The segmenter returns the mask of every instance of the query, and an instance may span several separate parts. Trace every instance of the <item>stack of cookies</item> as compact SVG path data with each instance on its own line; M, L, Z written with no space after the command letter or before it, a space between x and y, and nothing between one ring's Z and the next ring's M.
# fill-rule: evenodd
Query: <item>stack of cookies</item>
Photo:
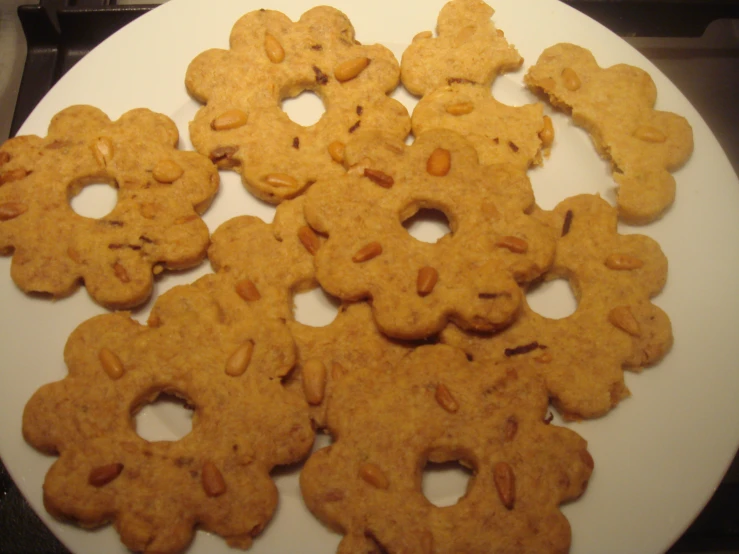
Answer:
M195 152L177 150L178 129L168 117L138 108L113 121L93 106L71 106L54 117L47 136L10 138L0 149L0 251L12 255L12 279L24 292L66 296L83 284L93 300L111 311L80 324L68 339L64 354L69 376L40 388L26 404L22 433L32 447L59 456L44 480L44 505L53 516L90 528L112 523L126 547L134 551L172 553L186 550L197 527L216 533L234 547L247 548L272 518L279 498L270 473L275 466L303 463L299 481L305 504L317 519L343 535L339 553L563 553L570 550L571 529L559 506L582 496L595 465L584 439L570 429L552 424L551 408L570 421L604 416L629 395L623 374L659 363L673 343L669 317L650 300L664 288L668 262L659 245L648 236L618 234L618 220L646 224L662 216L675 198L674 172L692 153L692 129L682 116L654 110L656 89L648 74L626 64L601 69L588 51L572 44L552 45L527 72L525 82L542 100L519 107L503 105L490 92L499 74L521 68L523 59L491 20L493 9L480 0L451 0L439 13L437 33L419 32L398 61L384 45L361 45L348 18L335 8L316 6L295 22L277 11L259 10L244 15L233 27L229 49L209 49L192 60L183 82L201 106L188 128ZM557 139L548 108L560 109L588 132L598 153L611 162L619 198L615 207L596 195L576 195L547 211L538 206L527 172L556 154ZM271 224L245 213L210 231L201 218L219 189L219 171L237 171L248 194L277 206ZM132 415L163 394L179 397L193 410L193 431L180 440L151 442L137 435ZM473 474L465 494L453 507L439 508L423 495L421 481L426 463L458 462ZM527 302L528 292L554 279L567 280L578 302L574 313L558 320L539 315ZM154 275L198 265L208 258L213 273L159 295L144 326L124 311L144 304L153 294ZM68 201L89 183L102 181L117 187L119 200L112 213L95 220L75 214ZM295 320L294 294L320 287L340 304L335 320L322 328ZM307 91L317 94L326 108L321 120L308 128L292 121L282 109L282 101ZM418 241L406 230L407 222L426 209L443 215L450 231L434 243ZM420 99L412 113L388 95L402 85ZM333 445L311 453L317 431L330 434Z

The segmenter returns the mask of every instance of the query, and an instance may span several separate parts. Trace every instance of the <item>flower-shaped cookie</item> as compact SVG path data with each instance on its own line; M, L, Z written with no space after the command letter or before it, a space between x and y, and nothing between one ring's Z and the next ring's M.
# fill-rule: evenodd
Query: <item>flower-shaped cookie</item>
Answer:
M382 129L396 138L405 139L410 129L410 119L404 106L386 95L399 83L399 65L391 51L380 45L362 45L356 41L354 29L346 16L334 8L323 6L310 9L295 23L280 12L268 10L250 12L237 21L232 30L229 50L212 49L202 53L191 62L186 75L187 90L204 105L190 124L191 139L197 150L207 155L220 167L238 170L246 188L259 198L274 203L299 195L316 180L340 175L344 171L340 163L343 146L350 137L367 129ZM313 126L305 127L291 120L281 107L281 102L305 91L314 93L323 101L325 112Z
M646 72L636 67L624 64L601 68L590 51L572 44L560 43L544 50L535 65L530 68L524 80L531 89L545 93L554 105L571 112L574 123L588 131L599 154L611 161L614 178L617 184L619 214L624 220L638 224L648 223L660 217L674 202L676 184L671 172L681 167L689 158L693 149L692 128L685 118L676 114L654 109L657 93L654 82Z
M533 207L533 192L524 172L509 165L480 166L473 146L453 131L436 130L418 137L412 146L376 135L366 135L347 145L345 162L352 167L344 178L318 183L307 194L305 213L307 222L318 232L329 236L316 255L316 278L328 293L348 301L371 298L374 316L379 328L390 336L403 339L420 339L436 333L450 320L467 329L491 330L506 326L518 312L521 293L517 282L529 282L543 273L553 261L555 240L551 229L524 212ZM443 212L452 231L434 243L421 242L410 235L402 223L423 208Z
M322 521L345 535L338 553L372 552L501 554L566 553L570 544L570 526L558 505L583 494L594 466L585 441L573 431L546 423L548 405L546 389L526 371L512 367L484 368L468 361L463 352L444 345L419 347L390 372L355 372L340 380L328 404L328 427L334 438L333 444L312 454L300 475L301 489L308 508ZM422 473L426 463L457 461L474 472L465 495L454 506L436 507L422 494Z
M475 360L489 364L507 364L513 359L530 364L532 370L543 376L554 404L564 416L572 419L597 417L605 414L630 393L624 384L623 367L638 370L661 360L672 345L671 323L667 315L649 300L664 287L667 274L667 260L656 241L644 235L621 235L617 233L617 212L607 202L596 196L582 195L563 200L551 213L543 214L557 229L562 229L553 266L547 275L548 279L561 278L568 280L577 300L577 311L562 319L551 319L538 314L526 306L518 319L503 332L489 336L467 334L451 326L444 330L441 337L443 342L462 348Z
M178 132L173 122L165 116L143 109L129 111L114 122L98 109L88 106L73 106L57 114L51 122L47 137L23 136L8 140L0 149L0 252L13 254L11 272L13 280L23 291L48 293L56 297L71 294L83 281L91 297L104 306L113 309L133 307L147 300L153 288L153 274L165 269L181 269L196 265L204 259L209 240L207 227L199 216L209 205L219 186L218 172L207 158L196 153L177 150ZM70 199L91 183L107 183L117 189L117 204L110 213L98 219L78 215L70 205Z
M299 197L279 204L271 225L254 216L241 216L230 219L219 226L212 235L208 256L212 266L221 279L227 279L231 281L244 299L257 305L262 312L272 317L288 320L293 319L293 299L294 293L317 287L313 256L324 240L310 229L305 222L303 215L304 197Z
M113 522L124 544L133 551L175 553L189 545L196 526L220 535L235 547L247 548L270 519L277 505L277 490L268 473L276 465L296 463L311 450L313 432L305 399L287 390L280 382L295 362L294 344L284 323L268 318L240 299L234 289L211 274L192 285L176 287L159 298L146 325L140 325L124 313L100 315L80 325L70 336L65 349L68 377L40 388L26 405L23 420L23 435L34 448L60 455L47 474L44 485L44 504L52 515L90 527ZM137 435L132 414L162 393L182 397L194 410L191 432L179 440L150 442Z
M441 9L437 22L437 38L429 31L417 34L403 54L401 62L401 79L404 86L414 95L423 96L436 89L456 83L466 83L483 85L489 88L499 73L518 69L524 61L515 48L507 42L502 31L496 29L491 20L494 10L482 0L452 0Z

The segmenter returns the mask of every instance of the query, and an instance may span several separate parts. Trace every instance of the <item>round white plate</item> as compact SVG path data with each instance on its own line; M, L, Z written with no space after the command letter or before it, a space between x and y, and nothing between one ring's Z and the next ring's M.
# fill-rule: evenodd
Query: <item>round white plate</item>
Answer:
M678 538L711 496L739 445L739 298L733 286L739 270L739 181L710 130L682 94L645 58L608 30L556 0L491 0L495 23L525 58L522 70L499 78L493 89L497 99L512 105L535 101L522 85L522 75L548 45L569 41L591 49L602 67L625 61L651 72L659 92L657 108L685 115L694 129L695 151L689 163L677 173L677 201L662 220L642 228L621 228L622 232L639 232L655 237L670 260L668 285L655 302L672 317L676 345L663 363L640 374L627 374L627 384L634 394L603 419L569 425L587 439L596 464L589 489L582 499L563 508L573 530L572 554L639 552L645 554L663 552ZM181 148L190 149L186 127L199 105L188 97L183 82L187 65L199 52L212 47L227 48L231 26L243 13L263 7L282 11L294 20L315 4L314 0L274 0L265 6L253 0L172 0L132 23L90 53L58 83L31 115L19 133L44 135L52 115L71 104L93 104L115 119L131 108L146 107L172 117L181 131ZM25 403L40 385L66 376L62 355L65 339L80 322L104 311L90 301L84 288L66 300L54 302L23 295L9 278L9 257L0 259L0 455L16 483L52 531L75 553L125 552L111 526L91 533L53 521L43 510L41 484L53 458L37 453L21 439L21 417ZM597 158L587 135L561 114L553 115L557 139L550 160L530 174L540 206L548 208L576 192L598 192L612 201L614 188L605 163ZM334 0L332 4L350 16L362 43L382 42L400 56L416 32L433 29L443 0L424 0L359 2ZM272 522L254 544L252 553L332 553L341 538L326 530L304 507L298 490L298 467L275 473L281 494L279 509ZM231 217L249 212L270 221L274 210L250 199L234 174L222 173L222 189L205 218L211 230ZM177 432L182 422L164 412L150 414L139 425L165 434ZM223 540L199 531L190 553L229 552ZM209 272L207 264L197 270L159 280L155 294ZM325 307L318 302L301 309L303 321L321 321ZM395 96L411 108L415 101L400 91ZM134 315L143 321L152 302ZM445 478L438 485L444 496Z

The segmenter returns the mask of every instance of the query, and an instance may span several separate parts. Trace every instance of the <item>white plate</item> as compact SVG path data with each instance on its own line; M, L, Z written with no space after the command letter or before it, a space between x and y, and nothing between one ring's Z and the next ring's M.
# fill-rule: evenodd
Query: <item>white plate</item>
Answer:
M627 374L627 383L634 395L603 419L570 425L587 439L597 466L585 497L563 508L573 528L572 554L641 552L645 554L665 551L680 535L713 493L739 445L739 296L733 287L739 270L739 183L717 141L690 103L650 62L609 31L556 0L490 0L496 11L493 20L526 59L523 70L498 79L493 90L500 101L518 105L534 99L522 86L522 76L544 48L560 41L574 42L592 50L602 67L623 61L649 70L659 88L658 108L683 114L693 126L696 149L688 165L677 173L677 201L663 220L646 227L621 231L645 233L658 240L670 261L668 285L656 301L672 318L676 345L662 364L639 375ZM52 115L71 104L86 103L100 107L114 119L129 109L144 106L171 116L181 129L181 148L190 148L186 126L197 108L182 85L187 64L200 52L211 47L227 48L230 27L244 13L264 6L253 0L173 0L142 17L98 47L61 80L35 110L20 131L44 136ZM53 458L40 455L23 442L20 418L26 401L40 385L65 377L62 353L66 338L79 323L103 310L92 303L83 289L68 299L54 303L21 295L9 278L9 258L0 259L0 347L3 355L0 376L0 455L18 486L53 532L76 553L125 552L112 528L90 533L51 520L42 507L41 483ZM587 136L561 115L554 116L558 144L544 168L531 173L539 203L547 209L576 192L599 192L612 199L612 183L604 163L597 158ZM336 0L332 3L350 17L362 43L382 42L399 56L416 32L432 29L444 0L371 1ZM297 485L297 469L276 474L281 496L277 517L253 546L252 553L332 553L340 538L324 529L304 508ZM271 220L273 210L250 200L234 174L224 173L222 190L205 218L211 229L236 214L251 213ZM274 0L267 7L283 11L294 20L315 4L315 0ZM199 532L190 553L228 552L222 539ZM207 266L180 276L168 276L157 283L156 294L207 272ZM146 427L177 427L164 415L149 417ZM396 95L411 108L414 102L405 94ZM136 316L144 318L150 305Z

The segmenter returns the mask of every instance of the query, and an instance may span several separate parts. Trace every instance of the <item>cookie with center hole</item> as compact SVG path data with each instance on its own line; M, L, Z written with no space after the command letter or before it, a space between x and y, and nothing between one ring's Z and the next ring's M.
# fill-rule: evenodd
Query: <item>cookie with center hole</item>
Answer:
M212 49L199 54L188 66L185 83L190 94L204 105L190 124L190 135L196 150L210 157L220 168L232 169L240 173L245 187L258 198L274 204L298 196L317 180L335 177L344 172L341 162L343 146L351 137L368 129L382 129L396 138L404 139L410 131L410 120L406 107L387 96L399 83L399 64L390 50L381 45L363 45L356 40L354 28L346 15L332 7L320 6L307 11L295 23L282 13L270 9L249 12L236 22L230 35L230 50ZM315 124L305 126L293 121L281 107L283 100L298 97L301 93L316 94L326 110Z
M521 297L520 284L536 279L552 264L555 240L551 229L528 214L535 200L526 172L510 165L481 166L474 148L457 133L438 129L418 137L411 147L378 134L361 136L347 146L345 162L350 168L344 178L315 184L306 196L305 219L316 232L329 236L315 257L317 280L327 292L348 302L370 298L376 323L382 332L397 339L421 339L438 332L451 320L464 328L490 331L508 325L517 315ZM423 209L440 214L448 223L449 232L433 243L420 240L411 235L403 224Z
M125 546L133 551L176 553L188 547L197 527L221 536L233 547L248 548L272 517L279 497L269 473L274 466L295 463L309 453L314 435L304 398L287 390L281 382L295 362L295 347L285 323L268 317L239 299L235 291L213 274L190 285L176 287L159 297L145 326L122 312L98 316L79 325L69 338L64 353L69 372L63 380L42 386L27 403L23 416L24 440L42 452L58 455L44 481L44 505L52 516L88 528L113 523ZM148 441L137 434L132 415L162 394L180 397L192 410L192 430L179 440Z
M629 223L645 224L660 218L675 201L676 183L673 173L687 162L693 150L693 138L692 127L684 117L674 113L654 109L657 93L655 83L646 71L632 65L617 64L607 68L601 68L590 51L577 45L561 43L545 49L535 64L526 72L525 81L528 87L547 96L553 105L570 113L575 124L584 128L589 134L598 153L611 163L613 177L617 185L617 201L620 217Z
M554 405L566 419L594 418L604 415L630 394L624 382L623 369L639 371L660 361L670 350L673 338L670 320L666 313L650 300L664 288L667 276L667 260L658 243L646 235L617 233L617 210L596 195L579 195L562 201L553 211L540 213L560 234L554 263L544 279L566 279L578 304L574 313L559 319L546 317L537 313L525 302L521 316L502 333L488 335L466 333L450 325L441 334L442 342L462 348L472 359L487 364L506 364L513 360L530 365L530 370L543 376Z
M463 351L444 345L420 346L389 372L353 372L339 382L329 401L327 417L334 444L312 453L300 475L301 490L307 506L321 521L345 536L337 552L469 553L473 554L520 553L566 553L570 549L570 525L558 506L582 496L594 466L585 440L571 430L546 423L548 403L546 390L536 376L513 365L488 369L468 361ZM422 492L423 469L427 462L457 462L473 472L464 495L453 506L439 507L431 503Z
M72 294L82 282L94 301L110 309L130 308L144 303L151 294L155 275L166 269L178 270L195 266L204 259L209 242L209 231L200 216L208 207L219 187L218 171L207 158L197 153L177 150L178 130L169 118L146 109L134 109L113 122L98 108L80 105L67 108L53 117L46 137L22 136L10 139L0 147L0 252L12 255L11 278L23 291L61 297ZM98 218L83 216L74 211L69 201L91 184L106 184L116 190L117 202L109 213Z

